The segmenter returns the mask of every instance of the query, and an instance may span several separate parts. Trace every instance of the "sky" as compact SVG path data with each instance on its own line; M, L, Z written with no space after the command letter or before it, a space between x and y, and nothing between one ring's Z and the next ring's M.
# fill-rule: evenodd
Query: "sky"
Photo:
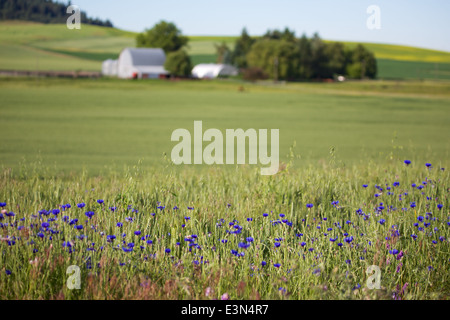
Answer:
M91 17L111 20L115 27L125 30L141 32L162 20L174 22L184 35L239 35L245 26L251 36L263 35L268 29L283 29L287 27L299 36L304 33L309 36L316 32L324 39L331 40L368 42L407 45L446 51L450 51L450 0L298 0L228 0L224 1L204 0L187 1L183 0L129 0L125 1L113 0L72 0L72 4L77 5ZM367 8L374 4L380 8L380 29L369 29L366 22L373 12L367 14Z

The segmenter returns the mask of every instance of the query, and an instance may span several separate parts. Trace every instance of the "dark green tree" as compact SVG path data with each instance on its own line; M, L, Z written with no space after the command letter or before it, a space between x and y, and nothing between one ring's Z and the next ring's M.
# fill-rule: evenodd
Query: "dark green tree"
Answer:
M339 42L334 42L332 43L326 44L325 49L325 54L327 58L327 62L328 76L338 75L344 75L346 72L346 68L348 61L348 55L343 44Z
M296 42L295 31L288 30L287 26L283 32L275 29L276 30L270 31L272 30L268 30L264 36L263 34L263 38L275 40L284 40L290 42Z
M312 71L312 78L326 78L330 77L330 76L327 64L328 63L328 59L325 52L325 44L317 33L315 33L310 41L311 55L310 60L310 64Z
M234 49L232 53L231 54L231 63L237 67L240 68L246 68L248 64L246 58L247 54L250 50L251 46L254 44L255 40L248 35L246 28L245 27L242 31L241 36L236 40Z
M137 35L136 39L136 43L137 47L162 48L166 53L177 51L181 49L188 44L188 38L182 35L181 31L172 22L161 21L150 29L148 29L144 32Z
M0 20L22 20L33 21L43 23L65 23L69 15L66 12L67 8L70 4L70 0L67 4L60 3L52 0L0 0ZM85 24L90 24L109 27L113 26L109 20L103 21L97 18L94 19L87 16L86 12L81 11L81 22Z
M255 42L247 55L247 59L249 67L255 67L260 68L271 78L275 80L284 79L295 79L298 74L298 60L299 54L297 46L293 43L284 40L264 39L264 38Z
M217 54L217 60L216 62L220 64L230 64L231 62L231 55L232 53L228 46L227 46L225 42L220 43L222 44L214 44Z
M358 44L354 49L350 51L350 57L351 61L347 68L347 73L349 77L357 79L370 78L372 79L376 77L377 71L377 63L374 54L366 49L362 44Z
M190 58L184 49L180 49L180 50L168 53L164 66L165 69L170 72L171 75L185 77L191 74L192 67L192 63Z
M301 79L309 79L313 76L313 71L311 65L311 45L310 41L304 33L301 38L297 42L298 51L299 55L298 60L298 77Z

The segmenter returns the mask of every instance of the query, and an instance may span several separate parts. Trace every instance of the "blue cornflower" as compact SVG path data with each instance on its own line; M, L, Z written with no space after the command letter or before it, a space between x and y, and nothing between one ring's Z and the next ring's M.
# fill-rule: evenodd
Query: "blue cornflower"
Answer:
M310 203L305 206L308 208L312 208L314 205Z
M91 211L87 211L89 212L85 212L85 214L90 220L95 214L95 213Z
M78 209L79 208L81 208L85 207L85 203L81 203L77 204Z
M238 244L239 248L248 249L246 248L250 247L250 244L249 243L241 242Z
M98 198L97 203L102 204L104 203L104 200L100 199L99 200Z
M411 161L409 160L404 160L404 163L407 165L411 164Z

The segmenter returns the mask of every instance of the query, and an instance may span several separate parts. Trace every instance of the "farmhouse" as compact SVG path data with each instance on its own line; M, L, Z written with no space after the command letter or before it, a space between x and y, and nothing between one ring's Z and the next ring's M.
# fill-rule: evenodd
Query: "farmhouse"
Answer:
M137 79L156 78L165 77L169 73L163 68L166 58L164 51L160 48L125 48L120 54L117 63L117 76L120 78L130 79L131 78Z
M214 64L199 64L194 67L192 71L192 75L196 78L215 78L223 76L234 76L238 75L238 69L233 66L225 64Z

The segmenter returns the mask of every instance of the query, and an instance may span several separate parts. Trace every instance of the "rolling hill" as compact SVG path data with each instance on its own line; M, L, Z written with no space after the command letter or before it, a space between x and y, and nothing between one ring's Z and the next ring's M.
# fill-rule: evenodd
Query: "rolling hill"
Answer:
M87 25L83 25L81 30L68 30L64 24L44 24L20 21L2 21L0 25L0 69L31 70L79 70L100 71L102 61L109 58L115 59L124 47L135 46L135 33L112 28ZM413 47L383 44L363 43L367 48L375 53L378 61L379 72L377 77L387 79L450 79L450 53ZM191 36L188 49L194 64L205 62L215 62L216 58L214 43L226 42L232 48L236 37L210 36ZM345 42L350 47L357 45L353 42Z

